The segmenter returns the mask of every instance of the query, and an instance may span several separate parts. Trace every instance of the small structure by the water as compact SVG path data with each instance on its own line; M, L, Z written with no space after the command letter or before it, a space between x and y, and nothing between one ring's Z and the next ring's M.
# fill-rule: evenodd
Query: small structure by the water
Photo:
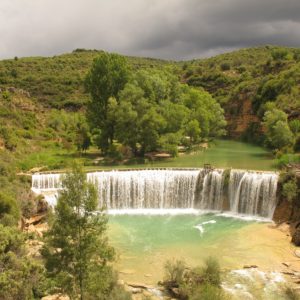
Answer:
M162 159L171 158L172 157L171 154L167 153L157 153L159 154L155 154L154 157L158 159Z
M204 169L209 170L213 170L214 169L212 165L208 163L204 164Z

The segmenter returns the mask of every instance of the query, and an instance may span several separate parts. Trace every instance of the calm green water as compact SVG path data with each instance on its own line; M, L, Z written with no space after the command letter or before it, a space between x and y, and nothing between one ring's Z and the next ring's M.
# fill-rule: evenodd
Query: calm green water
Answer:
M235 141L223 140L218 140L215 145L208 149L194 154L181 156L175 159L174 164L175 162L177 166L182 167L186 166L201 167L205 163L209 163L216 167L225 168L252 169L253 170L274 170L274 161L271 156L269 152L264 149L260 147L245 143Z
M166 167L201 168L206 162L218 168L232 168L254 170L275 170L274 164L275 162L270 152L261 147L246 143L229 140L218 140L207 149L190 154L183 154L176 158L160 161L156 161L152 163L140 164L117 165L112 167L120 169L125 168L136 168L159 167ZM107 168L111 170L112 166L103 166L100 167L105 169ZM86 168L91 170L94 168Z

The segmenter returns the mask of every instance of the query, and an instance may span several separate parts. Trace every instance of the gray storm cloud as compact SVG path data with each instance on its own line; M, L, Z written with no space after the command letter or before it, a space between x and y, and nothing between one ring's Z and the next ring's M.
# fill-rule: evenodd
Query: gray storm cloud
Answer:
M15 56L25 56L52 55L70 51L76 48L101 49L132 55L146 56L173 59L187 59L195 57L203 57L238 48L266 44L273 44L300 47L300 0L155 0L6 0L0 0L0 58L9 58Z

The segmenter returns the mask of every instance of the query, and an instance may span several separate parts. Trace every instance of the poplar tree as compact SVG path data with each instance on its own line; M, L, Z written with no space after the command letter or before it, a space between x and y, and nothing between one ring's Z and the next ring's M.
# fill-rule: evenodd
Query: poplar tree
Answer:
M53 220L50 229L46 235L42 254L45 259L45 264L49 277L54 279L55 286L60 288L62 292L66 293L73 299L108 299L115 283L115 279L113 271L111 267L108 263L114 259L114 249L108 245L106 234L107 223L108 219L103 210L97 213L97 195L95 187L87 182L86 176L82 171L79 166L76 165L71 172L64 177L62 184L62 190L59 195L57 204Z
M91 128L100 130L101 133L98 145L105 153L109 147L113 142L114 136L114 123L107 118L108 106L108 102L111 97L117 98L118 95L128 81L130 73L126 58L117 54L103 52L94 60L91 68L85 79L85 86L91 97L88 107L87 115Z

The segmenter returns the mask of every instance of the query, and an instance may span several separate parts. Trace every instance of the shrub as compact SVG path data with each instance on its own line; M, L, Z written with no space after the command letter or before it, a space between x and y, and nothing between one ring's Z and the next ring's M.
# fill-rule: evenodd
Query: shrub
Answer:
M12 300L17 299L34 299L41 298L42 294L38 286L43 281L42 270L41 266L31 261L26 255L24 244L24 237L15 227L6 227L0 224L0 234L1 238L0 249L0 264L1 268L0 279L0 299Z
M12 69L11 72L11 76L15 78L19 77L18 76L18 73L16 69Z
M222 71L225 71L230 70L230 64L227 62L223 63L222 62L221 66L220 66Z
M164 266L165 272L165 280L176 286L178 286L183 282L185 270L186 270L186 265L184 261L182 260L174 260L176 261L171 260L167 260Z
M15 222L16 223L19 217L19 209L15 199L14 198L14 197L6 193L2 192L0 192L0 219L1 219L7 215L11 215Z
M11 96L9 92L7 91L3 91L2 94L2 98L8 101L11 99Z
M221 283L220 266L217 260L218 259L216 259L212 257L208 257L205 261L205 265L202 269L202 274L203 280L207 283L215 286L219 286Z
M224 294L220 288L221 280L221 276L220 267L218 262L214 257L210 257L205 260L205 265L202 267L198 267L191 269L187 268L185 262L181 260L177 260L173 261L168 260L165 265L165 280L163 283L170 292L174 294L174 288L178 288L176 292L178 299L195 299L193 300L202 299L224 299Z
M225 295L222 289L219 288L213 285L208 284L204 284L204 285L199 287L194 291L193 292L191 296L190 294L189 300L220 300L225 299Z
M272 58L275 60L282 60L286 59L288 55L288 51L285 49L274 49L271 53Z
M291 203L296 199L298 191L298 188L296 178L292 178L283 184L282 189L282 193L285 198Z

